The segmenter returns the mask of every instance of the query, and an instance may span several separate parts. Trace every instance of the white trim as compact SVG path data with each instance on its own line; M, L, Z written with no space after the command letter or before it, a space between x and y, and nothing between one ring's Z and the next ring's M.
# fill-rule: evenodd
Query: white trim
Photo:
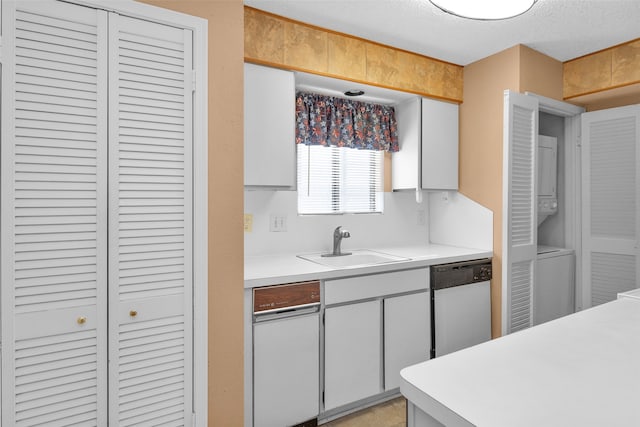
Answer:
M576 312L583 309L582 300L582 213L581 207L582 189L581 176L582 172L580 139L581 127L581 113L577 115L565 118L565 207L567 211L565 217L565 243L574 249L575 255L574 275L575 279L574 308Z
M244 324L244 408L244 427L251 427L254 425L253 414L253 305L252 301L253 295L252 289L244 289L244 308L243 312Z
M108 419L114 423L118 422L118 387L119 379L117 374L120 362L118 355L119 342L119 326L118 321L119 293L118 289L109 289L108 298L109 307L108 332L109 345L108 349L109 359L108 370L109 374L108 383L108 393L110 405L107 406ZM109 257L114 252L114 248L118 248L118 217L117 219L119 200L119 152L117 148L119 141L115 138L110 140L107 152L109 160L108 169L108 187L107 196L109 200L107 218L109 225ZM107 93L108 105L108 135L118 136L119 124L118 103L114 101L118 100L118 75L120 66L117 60L110 59L118 57L118 42L108 41L108 48L108 89ZM120 15L110 15L108 19L108 35L117 27L120 20ZM109 262L109 277L117 278L119 271L117 262ZM118 278L109 284L114 283L118 284Z
M501 238L502 254L501 289L501 328L500 335L503 336L507 334L509 329L509 324L508 319L509 315L508 298L509 288L507 284L508 277L506 273L507 267L505 255L508 255L508 209L509 200L508 191L510 178L508 173L509 169L509 140L507 132L507 124L510 120L510 112L507 103L510 90L504 90L503 97L502 146L502 192L501 196L502 206Z
M96 219L99 226L97 240L99 252L97 253L96 260L99 265L98 274L104 274L104 279L98 281L97 310L100 318L96 329L99 333L98 372L98 396L105 397L98 400L98 422L107 422L109 414L108 402L109 390L109 326L108 317L109 289L108 282L110 270L109 255L109 191L108 149L109 143L108 137L109 133L109 104L104 104L97 107L97 116L98 128L96 132L98 152L95 154L98 162L97 178L98 192L96 199L98 210ZM108 79L109 67L108 13L97 11L98 58L97 67L97 91L98 99L108 99L109 83Z
M525 92L525 95L537 98L539 103L539 111L563 117L571 117L582 113L586 110L582 107L565 102L546 97L530 92Z
M194 288L193 294L194 300L194 393L193 397L194 407L194 415L198 426L208 426L208 420L208 259L208 78L208 21L199 18L193 29L194 38L193 43L193 55L195 75L197 79L193 99L194 104L193 113L193 153L194 157L193 164L193 216L194 234L193 238Z
M195 31L197 29L202 30L207 28L207 20L199 17L193 16L132 0L59 0L64 2L71 3L121 14L131 17L150 21L179 28L190 29Z
M3 230L12 231L6 234L12 236L15 223L13 207L14 193L13 177L14 173L15 144L9 142L15 140L15 90L6 90L15 87L15 43L2 44L0 59L2 66L2 76L1 123L0 166L0 221ZM0 421L0 425L11 425L13 416L15 412L15 397L7 398L12 395L15 384L13 376L6 374L15 370L14 358L4 356L1 362L1 371L2 381L0 389L3 399L0 408L3 417ZM14 329L14 318L5 314L13 312L14 286L5 286L1 293L0 307L2 314L0 321L1 336L4 342L14 342L15 338ZM13 269L14 257L12 248L7 236L2 234L2 242L0 246L0 283L5 284L13 283ZM12 26L2 25L4 34L9 33L8 28L15 28L15 7L5 7L1 19ZM3 406L8 410L2 411Z
M585 108L565 102L542 96L529 92L525 92L526 95L537 98L539 102L539 111L566 118L564 135L565 139L565 178L564 205L566 210L565 221L565 246L574 249L576 254L575 273L575 310L579 311L583 309L582 293L582 201L581 148L580 140L581 136L581 114L585 112Z
M502 155L503 159L502 170L502 234L501 238L502 252L501 291L501 337L509 333L509 290L507 269L508 256L509 214L509 192L510 176L508 172L510 170L509 163L510 142L508 132L511 115L510 109L508 105L509 90L505 90L503 96L503 144L503 148Z

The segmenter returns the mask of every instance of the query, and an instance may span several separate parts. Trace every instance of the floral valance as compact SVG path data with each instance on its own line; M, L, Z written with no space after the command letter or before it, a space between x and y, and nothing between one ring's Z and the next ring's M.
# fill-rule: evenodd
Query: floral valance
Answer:
M394 108L390 106L375 104L305 92L296 92L296 144L334 146L373 150L383 150L394 152L399 150L397 131L397 125Z

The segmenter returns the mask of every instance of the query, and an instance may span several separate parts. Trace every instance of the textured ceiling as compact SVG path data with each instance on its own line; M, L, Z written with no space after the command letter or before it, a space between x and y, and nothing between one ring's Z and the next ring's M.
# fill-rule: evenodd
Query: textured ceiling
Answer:
M566 61L611 46L640 38L640 0L538 0L531 10L525 14L511 19L496 21L474 21L452 16L435 7L427 0L245 0L246 5L307 23L429 56L460 65L465 65L518 44L523 44L560 61Z

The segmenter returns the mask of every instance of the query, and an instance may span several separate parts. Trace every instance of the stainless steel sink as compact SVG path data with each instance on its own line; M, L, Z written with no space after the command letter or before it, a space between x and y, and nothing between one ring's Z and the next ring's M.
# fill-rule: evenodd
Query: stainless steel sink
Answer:
M299 258L330 267L342 268L366 266L410 260L410 258L401 257L393 255L370 250L354 250L349 255L333 256L324 256L320 253L316 254L312 254L298 255Z

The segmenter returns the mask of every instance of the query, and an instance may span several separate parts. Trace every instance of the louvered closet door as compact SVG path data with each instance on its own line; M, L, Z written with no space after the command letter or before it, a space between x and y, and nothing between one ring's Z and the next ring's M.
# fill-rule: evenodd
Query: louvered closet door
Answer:
M110 360L110 424L115 426L174 425L190 425L192 409L192 118L192 85L191 32L171 27L115 15L110 15L110 85L109 160L110 221L109 234L110 274L109 284Z
M503 171L504 187L503 248L503 294L506 289L506 309L506 331L502 332L510 333L530 327L532 323L532 297L537 251L536 169L536 147L538 127L538 101L534 98L508 91L505 93L504 116L505 129L504 166Z
M582 114L583 231L582 235L584 306L588 307L598 305L616 299L617 293L637 288L639 276L638 235L640 229L639 188L640 149L640 105L586 113Z
M106 425L107 413L106 365L107 343L106 289L107 285L106 156L106 13L92 9L49 1L3 2L3 28L2 203L1 295L2 299L2 426Z

